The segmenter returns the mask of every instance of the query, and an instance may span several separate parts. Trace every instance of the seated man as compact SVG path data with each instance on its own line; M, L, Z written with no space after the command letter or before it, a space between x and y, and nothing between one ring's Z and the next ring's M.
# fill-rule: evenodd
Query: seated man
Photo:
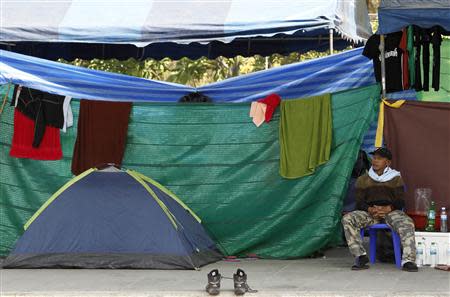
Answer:
M356 206L356 210L345 215L342 220L344 230L346 238L350 251L356 259L352 269L355 270L367 269L369 260L364 249L360 235L360 229L374 224L384 222L390 226L393 230L399 234L403 250L402 260L403 270L413 272L418 271L415 261L416 255L414 231L415 229L412 219L403 212L404 204L403 196L404 190L403 182L399 172L390 168L392 156L391 152L385 148L379 148L373 152L372 166L367 174L361 176L357 179L355 187Z

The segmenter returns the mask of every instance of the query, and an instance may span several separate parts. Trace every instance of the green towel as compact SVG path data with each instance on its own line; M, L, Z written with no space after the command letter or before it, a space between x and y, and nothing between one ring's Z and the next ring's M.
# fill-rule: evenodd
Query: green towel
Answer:
M324 163L329 160L332 140L332 126L331 103L330 94L311 97L305 99L285 100L281 101L281 114L279 138L280 138L280 176L291 179L305 176L314 173L316 167Z

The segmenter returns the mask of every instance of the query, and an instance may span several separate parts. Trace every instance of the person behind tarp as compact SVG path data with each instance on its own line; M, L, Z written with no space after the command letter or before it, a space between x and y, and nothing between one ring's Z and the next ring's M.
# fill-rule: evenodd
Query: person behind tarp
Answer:
M354 165L349 183L347 193L344 201L343 210L345 212L349 212L355 210L356 205L354 189L357 178L361 176L366 173L370 168L370 162L367 156L366 152L360 149L358 155L358 157Z
M193 92L183 96L179 99L180 104L181 103L210 103L212 102L211 98L198 92Z
M355 258L355 263L352 267L352 270L360 270L369 268L368 264L369 260L365 251L360 234L361 229L377 223L384 222L399 234L403 249L402 260L403 270L411 272L419 271L415 263L416 257L414 226L412 219L405 214L402 210L405 204L403 197L404 191L404 184L399 172L389 167L392 159L392 153L386 148L379 148L373 152L372 166L368 173L358 178L356 183L355 190L357 210L344 215L342 222L346 238L350 251Z

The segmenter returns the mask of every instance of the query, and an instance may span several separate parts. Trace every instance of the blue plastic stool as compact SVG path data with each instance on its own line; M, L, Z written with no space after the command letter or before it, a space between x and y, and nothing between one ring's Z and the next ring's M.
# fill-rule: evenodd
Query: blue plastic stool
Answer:
M382 223L383 224L375 224L367 227L366 229L368 230L370 239L370 256L369 254L370 263L374 264L376 261L376 248L377 230L387 230L391 231L392 235L393 245L395 257L396 266L400 268L402 267L401 262L401 241L399 235L386 224ZM364 232L365 228L360 229L361 238L364 239Z

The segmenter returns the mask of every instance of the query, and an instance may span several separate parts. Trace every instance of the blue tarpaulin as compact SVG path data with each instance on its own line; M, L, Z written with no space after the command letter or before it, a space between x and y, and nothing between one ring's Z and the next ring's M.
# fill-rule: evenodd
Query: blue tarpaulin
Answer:
M382 0L378 11L379 25L378 30L380 34L386 34L398 31L410 25L416 25L425 28L430 28L438 25L450 32L450 0Z
M198 91L212 98L213 102L250 102L272 93L277 93L284 99L304 97L336 92L376 84L371 61L361 54L363 49L359 48L338 54L294 64L288 65L233 78L197 88L176 84L151 80L118 74L94 70L60 63L0 50L0 84L12 83L52 93L86 99L118 101L163 102L176 102L181 97L189 92Z
M337 43L337 48L348 45L348 41L359 43L367 39L371 33L366 2L357 0L324 0L308 1L304 0L270 1L243 0L207 1L184 0L168 1L145 0L123 1L80 0L58 1L31 1L13 0L2 2L0 17L2 21L1 48L49 59L64 58L70 60L74 58L123 58L170 57L174 58L207 56L212 58L221 55L227 56L281 53L314 49L328 50L328 30L333 29L336 37L343 37Z

